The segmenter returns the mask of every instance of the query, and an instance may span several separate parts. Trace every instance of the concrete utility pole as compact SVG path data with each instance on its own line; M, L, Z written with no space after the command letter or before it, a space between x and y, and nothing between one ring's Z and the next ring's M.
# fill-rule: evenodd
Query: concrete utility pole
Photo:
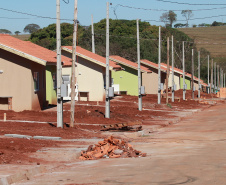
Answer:
M220 82L219 84L220 81L219 76L219 65L217 65L217 90L218 90L220 86Z
M139 90L138 99L138 107L139 111L142 111L142 101L141 86L141 76L140 61L140 45L139 30L139 19L137 19L137 52L138 68L138 92Z
M168 105L168 91L169 77L169 67L170 69L169 62L169 37L167 37L167 69L166 84L166 102Z
M77 16L77 0L75 0L74 5L74 21L73 36L73 40L72 57L72 63L71 80L71 108L70 123L70 127L74 127L74 122L75 122L74 118L75 106L75 86L76 82L75 79L76 79L75 75L76 59L76 50L77 34L77 23L78 25Z
M213 93L213 60L212 58L211 67L211 76L210 89L210 93Z
M93 19L93 15L91 16L92 28L92 52L95 53L95 44L94 31Z
M171 47L172 51L172 102L174 102L174 91L177 89L174 89L175 84L174 79L174 38L172 35L172 49Z
M219 88L221 88L221 67L219 65L219 85L220 83Z
M213 93L213 60L212 58L211 67L211 81L210 92Z
M199 84L198 93L198 98L200 98L200 89L201 91L200 87L201 83L200 85L200 51L198 51L198 86Z
M217 77L216 72L216 61L214 64L214 95L216 92L217 87L216 80L216 75Z
M161 28L159 25L159 41L158 56L158 104L161 104Z
M192 94L192 99L194 99L194 49L192 49L192 88L191 86Z
M224 74L224 89L225 87L225 72Z
M185 59L184 46L184 41L182 42L183 46L182 44L183 48L183 100L187 99L186 98L186 94L185 81Z
M56 28L57 46L57 127L63 128L63 100L61 96L61 91L62 77L62 73L61 56L61 38L60 21L60 0L57 0L56 3L57 19Z
M225 87L225 72L224 74L224 89Z
M105 110L105 118L110 118L110 105L109 88L109 81L110 83L109 76L109 2L107 2L107 10L106 27L106 93Z
M208 93L207 91L208 95L210 93L210 89L209 78L209 54L208 56Z

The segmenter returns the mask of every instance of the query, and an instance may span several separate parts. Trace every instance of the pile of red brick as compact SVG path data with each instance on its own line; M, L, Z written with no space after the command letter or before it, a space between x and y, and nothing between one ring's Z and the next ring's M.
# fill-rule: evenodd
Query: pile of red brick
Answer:
M98 142L99 143L94 145L96 146L90 145L87 150L88 151L82 151L80 156L79 159L84 160L93 160L103 158L119 158L138 157L145 157L146 155L146 153L141 153L141 151L134 150L132 146L132 145L125 141L116 139L111 136L111 137L108 138Z

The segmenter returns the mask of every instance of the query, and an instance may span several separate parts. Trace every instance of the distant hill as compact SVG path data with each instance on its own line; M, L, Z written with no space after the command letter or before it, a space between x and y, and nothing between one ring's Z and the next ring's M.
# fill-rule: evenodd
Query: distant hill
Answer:
M30 38L30 34L22 34L20 35L12 35L12 36L21 40L28 40Z
M204 48L210 52L212 57L226 57L226 26L216 26L212 27L208 27L188 28L179 28L177 29L183 32L192 38L193 38L195 42L198 49L200 48Z

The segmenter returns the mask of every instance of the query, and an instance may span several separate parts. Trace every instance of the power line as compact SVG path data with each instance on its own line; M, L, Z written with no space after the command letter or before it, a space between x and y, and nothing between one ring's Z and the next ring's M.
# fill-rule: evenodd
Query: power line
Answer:
M202 6L210 6L208 5L213 6L219 6L226 5L226 4L209 4L211 3L205 4L198 4L186 3L176 2L164 0L156 0L156 1L169 3L178 4L184 5L188 5L197 6L195 5Z
M0 19L31 19L29 18L17 18L5 17L0 17Z
M120 5L120 7L134 9L140 10L151 11L169 11L169 10L163 9L156 9L142 8L129 6L118 4L117 4L114 9L114 12ZM222 7L218 8L214 8L206 9L202 9L190 10L193 11L206 11L220 9L226 9L226 7ZM172 11L180 11L180 12L183 10L171 10Z
M223 17L226 16L226 15L218 15L216 16L212 16L208 17L198 18L188 19L191 20L198 20L207 19L219 17ZM161 22L163 21L149 20L144 20L142 21L151 22L151 21L154 22ZM179 21L187 21L185 20L176 20Z
M56 18L50 17L48 17L37 15L32 14L18 11L8 9L2 8L0 8L0 10L2 10L12 12L14 13L26 15L35 17L47 19L51 19L56 20ZM74 21L71 19L59 19L61 20L70 21Z
M64 0L63 1L67 4L69 4L69 0L67 0L67 2Z

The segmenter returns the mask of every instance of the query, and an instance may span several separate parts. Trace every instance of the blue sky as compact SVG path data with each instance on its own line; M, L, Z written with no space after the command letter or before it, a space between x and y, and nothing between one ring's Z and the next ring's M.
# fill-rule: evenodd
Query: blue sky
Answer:
M190 25L204 23L210 24L214 21L222 22L226 22L226 16L211 18L200 20L195 18L212 17L210 16L226 15L226 5L225 0L214 0L216 1L208 0L164 0L166 1L195 4L225 4L225 5L207 5L203 6L199 5L185 5L166 2L162 2L158 0L78 0L78 19L81 25L87 26L91 24L91 15L93 14L94 18L94 22L98 22L106 17L106 1L112 3L112 6L110 6L110 18L116 19L116 17L113 10L118 4L126 6L141 8L152 9L177 10L191 9L192 10L199 10L199 11L193 11L193 19L197 19L189 22ZM0 8L12 10L26 13L55 18L56 16L56 0L6 0L1 2ZM27 24L33 23L37 24L42 28L56 22L54 19L48 19L38 18L30 16L7 11L0 9L0 19L1 23L0 29L8 29L13 33L18 30L22 33L24 28ZM164 11L151 11L139 10L118 6L116 10L116 14L118 19L124 19L133 20L138 18L142 20L154 20L159 21L160 17ZM68 5L61 0L61 19L73 19L74 4L74 0L70 0ZM178 20L186 20L181 15L181 11L175 11ZM153 25L164 25L160 22L151 21L150 23ZM223 9L205 10L200 10L198 9L211 9L214 8L221 8ZM176 23L185 23L185 21L179 21ZM72 21L61 21L64 22L68 22L72 23ZM64 0L67 2L69 0Z

